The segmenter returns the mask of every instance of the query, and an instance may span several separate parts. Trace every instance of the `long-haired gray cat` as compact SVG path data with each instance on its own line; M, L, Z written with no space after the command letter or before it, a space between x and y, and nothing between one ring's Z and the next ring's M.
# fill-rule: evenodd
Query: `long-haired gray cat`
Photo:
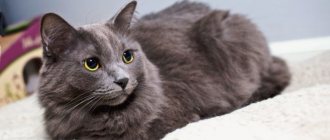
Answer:
M40 104L46 109L44 118L47 131L51 139L92 139L153 140L160 139L166 134L191 122L227 113L256 101L272 97L280 93L289 83L290 75L284 61L270 55L265 38L255 25L241 15L231 14L227 11L213 10L203 4L185 1L177 3L162 11L145 16L132 25L131 23L137 2L132 0L118 14L106 23L89 25L73 29L64 19L55 14L48 14L43 17L41 31L43 47L43 66L41 70L41 81L39 91Z

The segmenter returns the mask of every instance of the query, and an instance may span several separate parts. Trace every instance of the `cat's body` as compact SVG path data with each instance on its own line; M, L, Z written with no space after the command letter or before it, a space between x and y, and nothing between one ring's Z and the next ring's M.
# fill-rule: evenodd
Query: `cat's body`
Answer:
M194 121L227 113L250 103L274 96L282 91L289 82L290 77L287 67L283 61L270 55L266 41L263 36L252 23L240 15L230 14L226 11L214 11L202 4L184 1L176 4L160 12L146 16L133 25L128 34L120 35L124 27L117 27L116 22L112 25L93 25L77 29L78 38L89 41L85 42L81 40L69 42L78 46L92 44L98 48L101 61L105 57L117 58L112 57L115 48L107 54L108 49L104 49L107 40L111 40L111 46L123 44L137 50L136 59L142 59L127 66L115 63L128 72L138 83L132 92L128 91L127 99L118 105L108 105L92 99L91 104L81 103L81 105L92 106L88 109L81 108L67 109L68 104L74 107L81 102L73 102L92 89L75 86L75 81L82 81L93 87L98 80L87 74L91 78L77 78L85 72L72 70L68 75L54 74L61 68L65 68L75 64L69 64L62 66L56 66L50 62L44 64L41 74L40 100L42 105L46 108L45 119L48 132L53 139L63 138L94 139L148 139L152 140L162 138L165 134ZM59 79L69 83L68 85L48 81L57 76L70 77ZM86 47L80 52L68 48L71 57L86 52ZM130 15L136 6L131 10L129 5L123 10L125 15L125 9ZM100 32L106 35L100 37ZM110 76L112 71L107 71ZM76 77L70 78L77 73Z
M268 49L266 41L263 36L251 22L241 15L231 14L227 11L215 11L202 4L196 3L183 2L177 4L158 13L149 15L140 20L135 27L136 28L134 34L141 45L146 55L159 69L163 84L164 94L169 100L170 108L164 110L151 128L152 134L159 134L160 129L166 132L173 130L173 126L177 127L181 127L190 122L205 118L223 114L231 111L256 100L253 94L258 94L258 90L263 90L264 99L279 93L288 84L289 76L285 63L278 59L271 56ZM264 78L273 77L271 83ZM275 75L271 70L277 71Z

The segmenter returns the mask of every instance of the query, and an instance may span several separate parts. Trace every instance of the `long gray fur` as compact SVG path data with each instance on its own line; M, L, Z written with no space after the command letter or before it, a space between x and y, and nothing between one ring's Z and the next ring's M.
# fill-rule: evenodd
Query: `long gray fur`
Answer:
M270 55L266 40L256 26L243 16L220 10L212 10L204 4L185 1L179 2L162 11L144 16L131 26L131 22L137 1L132 1L112 19L106 23L89 25L73 29L65 20L55 14L48 14L43 17L41 30L44 53L39 92L40 103L46 110L44 118L47 131L51 139L89 139L156 140L161 138L166 134L191 122L227 113L251 103L272 97L278 94L289 84L290 76L288 69L284 61ZM122 95L125 100L118 105L113 105L111 100L106 100L113 94L110 90L117 87L113 82L118 75L129 77L128 87L134 90L123 90ZM100 60L101 68L95 72L86 71L83 67L83 60L90 57L96 57ZM134 50L135 58L131 64L123 64L121 54L128 49Z

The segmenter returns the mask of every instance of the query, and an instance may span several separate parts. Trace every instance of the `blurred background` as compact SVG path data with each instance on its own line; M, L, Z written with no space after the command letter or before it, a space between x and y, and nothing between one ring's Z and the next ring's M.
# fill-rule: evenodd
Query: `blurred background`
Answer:
M23 98L30 95L36 91L38 80L38 71L41 65L40 59L41 55L39 29L40 16L46 13L51 12L59 14L74 26L78 26L108 20L128 2L129 0L62 0L0 0L0 33L2 36L0 40L0 107L4 105ZM277 54L288 53L291 61L294 55L290 52L304 51L308 53L299 53L297 57L300 61L303 55L305 57L318 50L330 50L330 0L247 0L195 0L204 3L215 9L222 9L229 10L233 13L240 13L245 15L258 25L264 33L271 45L271 49L273 53ZM138 0L138 5L136 15L139 17L152 12L156 12L177 2L176 0L161 0L157 1L151 0ZM291 40L304 40L297 42ZM284 43L282 41L290 41Z
M330 0L246 0L196 0L207 4L214 8L223 9L227 9L233 12L245 14L256 23L257 23L266 36L270 41L276 41L325 36L330 35ZM47 12L54 12L60 14L71 23L75 25L80 25L107 20L117 12L128 0L99 0L95 1L85 0L58 0L54 1L32 0L0 0L0 10L3 14L8 24L11 24L30 19L36 16L41 15ZM176 0L161 0L157 1L149 0L138 0L137 15L142 16L148 13L158 11L176 2Z

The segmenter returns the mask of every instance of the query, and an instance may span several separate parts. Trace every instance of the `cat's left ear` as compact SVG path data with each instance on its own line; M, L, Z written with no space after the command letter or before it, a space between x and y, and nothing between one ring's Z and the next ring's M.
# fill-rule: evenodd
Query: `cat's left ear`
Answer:
M117 15L110 20L114 26L114 27L120 31L127 31L129 28L131 24L132 20L134 16L135 8L136 10L137 1L134 0L134 1L129 2Z

